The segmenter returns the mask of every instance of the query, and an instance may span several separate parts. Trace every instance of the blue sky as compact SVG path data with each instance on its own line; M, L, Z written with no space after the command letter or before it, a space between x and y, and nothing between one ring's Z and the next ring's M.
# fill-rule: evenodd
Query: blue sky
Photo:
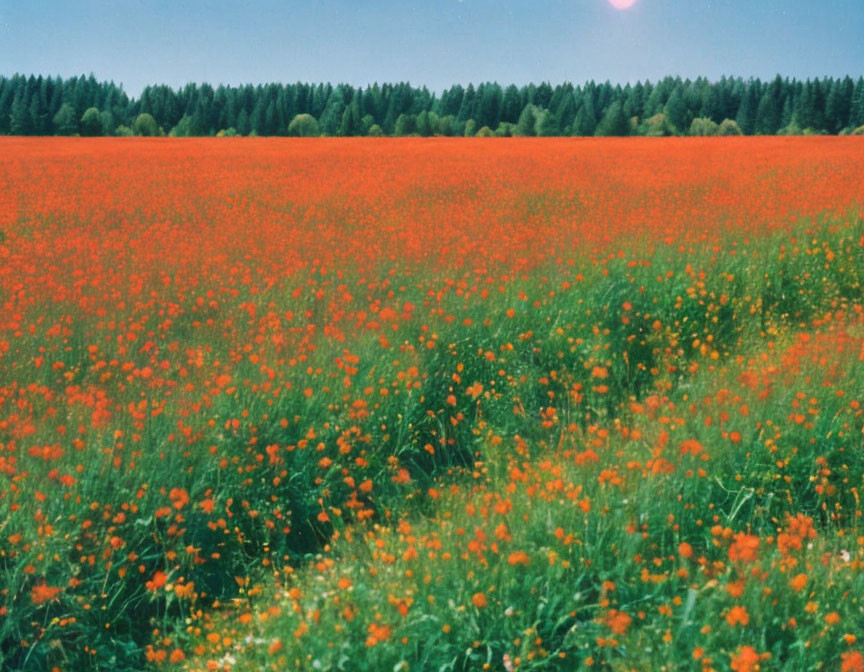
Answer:
M723 75L771 77L777 73L800 78L827 75L864 75L864 0L638 0L633 8L619 12L605 0L267 0L0 0L0 74L27 73L50 75L95 74L97 78L114 80L135 96L147 83L168 83L176 87L190 81L231 84L276 81L325 81L358 84L387 81L407 81L439 90L451 84L496 80L502 83L608 80L624 83L670 75L719 77Z

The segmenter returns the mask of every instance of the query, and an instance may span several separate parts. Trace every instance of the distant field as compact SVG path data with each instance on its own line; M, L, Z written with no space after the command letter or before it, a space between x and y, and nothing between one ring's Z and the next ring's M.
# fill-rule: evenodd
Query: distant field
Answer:
M864 532L860 499L864 485L864 139L775 137L649 139L278 139L0 138L0 667L4 670L442 670L864 670Z

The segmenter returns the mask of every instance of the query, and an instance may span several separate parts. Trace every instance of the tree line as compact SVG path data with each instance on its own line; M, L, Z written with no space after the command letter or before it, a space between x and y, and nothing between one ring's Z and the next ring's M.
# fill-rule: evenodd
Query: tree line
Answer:
M864 77L823 78L804 81L777 76L771 81L725 77L719 80L673 78L622 86L609 83L502 85L494 83L455 85L438 94L404 83L365 86L297 83L213 87L208 84L189 84L177 90L165 85L147 86L138 98L128 96L120 85L82 76L69 78L16 75L0 77L0 134L10 135L279 136L619 136L827 134L864 134Z

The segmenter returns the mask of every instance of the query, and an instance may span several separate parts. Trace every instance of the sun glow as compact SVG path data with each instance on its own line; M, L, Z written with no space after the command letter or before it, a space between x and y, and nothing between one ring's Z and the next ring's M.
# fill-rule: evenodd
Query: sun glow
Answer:
M610 4L615 8L619 10L629 9L635 5L636 0L609 0Z

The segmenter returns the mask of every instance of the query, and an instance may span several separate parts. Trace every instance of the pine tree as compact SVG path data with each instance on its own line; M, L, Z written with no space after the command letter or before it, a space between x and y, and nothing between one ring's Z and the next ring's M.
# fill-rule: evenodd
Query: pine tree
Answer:
M359 135L362 131L359 106L355 98L344 110L339 128L338 135L345 137L349 137Z
M589 137L594 135L597 127L597 120L592 96L588 93L585 97L582 105L577 112L573 125L573 135L585 137Z
M778 131L781 119L778 104L770 90L766 90L762 96L757 107L754 132L760 135L773 135Z
M664 108L664 113L668 120L678 132L684 132L689 126L691 121L684 98L681 87L676 87L672 92Z
M752 81L746 88L743 94L740 106L736 115L736 122L744 135L751 135L755 132L757 115L759 102L758 85Z
M841 80L835 80L831 86L826 101L825 116L826 130L830 133L836 134L850 125L850 119L852 100L854 93L854 83L848 76Z
M26 100L24 91L19 91L16 95L11 107L10 118L10 130L13 135L29 135L32 133L33 125L29 106Z
M609 137L629 135L629 122L623 110L622 104L618 101L614 101L608 108L596 130L596 135Z
M505 121L511 123L516 123L523 107L520 99L519 90L515 85L511 85L506 88L503 94L500 117L501 121Z
M864 125L864 77L860 77L855 85L850 108L850 113L849 126L854 129Z

